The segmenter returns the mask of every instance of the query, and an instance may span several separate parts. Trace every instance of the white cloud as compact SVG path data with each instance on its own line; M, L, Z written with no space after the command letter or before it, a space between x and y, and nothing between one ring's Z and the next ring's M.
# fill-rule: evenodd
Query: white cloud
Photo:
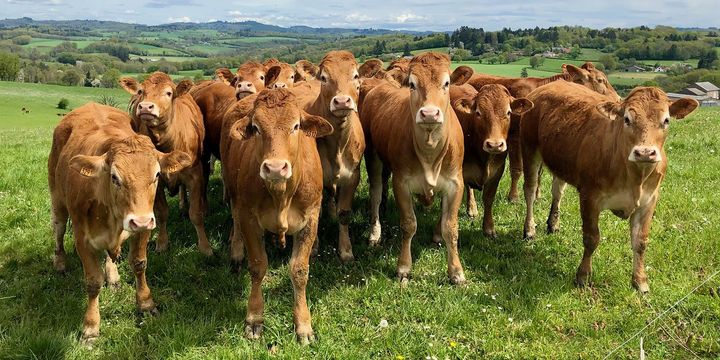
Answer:
M413 13L404 13L394 18L395 22L401 24L403 24L409 22L413 22L418 20L422 20L427 19L423 16L417 15Z
M169 17L168 20L169 23L184 22L190 22L192 21L190 17L186 16L182 16L180 17Z
M352 13L350 14L345 16L345 21L350 22L368 22L373 21L376 19L365 14L356 13Z

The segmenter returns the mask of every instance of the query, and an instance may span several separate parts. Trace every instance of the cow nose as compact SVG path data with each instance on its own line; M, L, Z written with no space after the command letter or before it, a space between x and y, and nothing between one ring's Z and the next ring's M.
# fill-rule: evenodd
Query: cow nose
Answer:
M138 110L141 111L151 111L155 108L155 104L151 102L142 102L138 104Z
M420 109L420 114L423 121L430 122L436 122L439 120L440 116L440 109L433 107L425 108L425 107Z
M352 107L352 100L350 96L342 95L338 95L333 98L333 104L336 110L337 109L351 109Z
M284 180L290 178L292 174L291 168L291 164L286 160L265 160L262 165L261 172L261 178L268 180Z
M280 82L276 82L274 85L274 88L278 89L281 88L287 88L287 85L284 83Z
M505 151L507 147L506 146L506 142L503 140L486 140L484 143L484 147L485 151L492 153L500 153Z
M154 215L150 216L131 216L128 223L129 223L130 230L134 231L151 230L155 228L155 220Z
M658 161L658 150L654 147L637 147L633 150L633 154L636 160L641 161L646 161L653 162Z

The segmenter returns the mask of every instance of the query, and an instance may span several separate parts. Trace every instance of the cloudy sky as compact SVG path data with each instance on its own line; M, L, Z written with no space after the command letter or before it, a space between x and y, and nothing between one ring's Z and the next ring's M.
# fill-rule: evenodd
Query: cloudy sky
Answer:
M338 27L422 30L453 30L462 25L483 27L487 30L496 30L503 27L524 28L537 26L544 27L556 25L585 25L593 28L666 25L685 27L701 27L720 26L720 0L601 0L597 1L511 0L481 0L431 1L410 0L406 1L384 0L332 1L307 0L299 1L286 0L242 1L222 0L135 0L113 1L79 0L1 0L0 18L14 18L26 16L42 20L92 19L120 21L153 25L172 22L242 21L251 20L280 26L305 25L316 27Z

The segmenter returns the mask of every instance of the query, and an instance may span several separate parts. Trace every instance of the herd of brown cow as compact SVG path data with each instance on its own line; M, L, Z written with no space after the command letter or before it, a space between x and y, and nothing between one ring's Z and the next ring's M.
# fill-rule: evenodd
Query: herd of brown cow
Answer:
M248 62L234 72L218 68L215 81L174 83L165 73L154 73L141 83L131 78L120 79L121 86L132 94L128 113L92 102L67 114L55 129L48 163L55 245L54 267L58 272L67 269L63 239L70 218L76 247L82 263L89 300L84 320L82 340L91 341L99 336L99 292L104 282L115 286L119 280L116 264L123 241L130 239L129 263L136 276L136 300L139 311L157 312L145 278L147 246L153 229L159 227L156 251L168 250L168 207L164 193L179 194L179 203L196 229L200 252L212 256L203 221L208 209L206 194L212 156L221 162L225 200L231 208L230 252L234 270L246 258L252 284L244 329L249 339L261 336L263 320L262 284L268 265L263 234L272 232L278 246L285 247L287 235L292 237L290 276L294 291L293 314L297 339L305 344L315 339L306 299L310 256L317 251L317 232L324 195L325 211L339 222L338 249L342 262L354 259L348 227L352 218L352 201L361 176L361 158L365 158L370 192L369 244L380 244L382 215L390 176L403 236L396 274L404 284L412 273L411 242L417 229L413 198L428 207L437 195L442 206L432 240L446 243L449 281L458 285L466 281L458 250L458 213L466 191L468 216L478 216L473 189L482 190L483 211L482 230L486 236L496 236L491 210L509 153L512 179L509 199L517 198L517 180L523 172L526 207L525 238L536 236L533 212L542 164L553 174L552 203L546 231L557 231L560 200L567 182L579 191L584 253L575 278L578 286L588 284L592 254L599 242L598 216L605 208L630 221L633 258L632 284L641 292L649 291L643 260L650 224L668 162L663 147L671 118L684 118L699 105L694 99L669 100L659 88L638 87L622 100L602 73L589 62L581 67L564 65L562 74L548 78L504 78L475 73L465 65L451 71L448 55L429 52L393 62L386 68L375 58L360 65L348 51L330 51L317 65L303 60L292 66L273 59L264 63ZM104 275L98 256L106 257Z

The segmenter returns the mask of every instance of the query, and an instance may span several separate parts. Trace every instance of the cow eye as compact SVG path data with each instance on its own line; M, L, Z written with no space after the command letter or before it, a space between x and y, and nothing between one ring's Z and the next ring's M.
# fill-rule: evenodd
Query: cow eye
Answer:
M359 75L360 74L355 74L353 78L354 80L358 80L360 78Z
M298 131L300 128L300 124L299 122L295 124L292 131L293 133Z
M114 185L118 187L120 186L120 180L118 176L114 174L111 174L111 180Z
M443 88L447 89L450 85L450 82L448 81L446 81L443 86Z
M258 126L254 124L253 125L252 123L251 128L252 133L259 133L260 131Z
M507 112L507 116L510 117L512 112L513 111L509 110Z
M262 74L260 77L260 80L264 81L265 78Z
M670 118L665 118L663 122L663 127L668 127L670 122Z
M168 91L167 93L166 91L166 95L169 97L173 96L172 95L172 92Z
M143 90L142 89L138 89L137 91L137 95L141 95L143 94Z
M327 77L324 75L322 75L321 78L321 82L325 83L326 81L327 83Z
M627 116L625 116L624 119L624 123L626 126L630 126L631 125L631 121L629 117Z
M416 85L412 82L410 82L409 85L410 90L412 91L416 90Z

